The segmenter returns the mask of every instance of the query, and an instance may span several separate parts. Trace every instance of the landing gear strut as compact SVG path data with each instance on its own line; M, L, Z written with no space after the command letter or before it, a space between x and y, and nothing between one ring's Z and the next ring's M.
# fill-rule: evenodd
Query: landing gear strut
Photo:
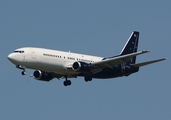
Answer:
M66 80L63 82L64 86L70 86L71 85L71 81L67 79L67 77L66 75L65 78Z
M20 65L17 65L16 67L23 70L21 73L22 75L26 75L26 72L24 67Z

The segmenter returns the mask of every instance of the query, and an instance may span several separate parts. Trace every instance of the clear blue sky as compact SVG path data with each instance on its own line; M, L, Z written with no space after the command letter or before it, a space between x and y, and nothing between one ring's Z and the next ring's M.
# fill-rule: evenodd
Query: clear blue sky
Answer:
M0 77L0 119L3 120L58 120L116 120L171 120L171 94L170 63L171 56L170 52L171 36L171 2L168 0L163 1L159 0L153 1L152 0L146 1L129 0L128 2L124 2L111 0L81 0L57 0L51 0L45 1L31 0L27 1L23 0L0 0L0 38L1 42L0 47L1 60ZM86 83L83 78L71 79L72 83L71 87L64 87L63 84L64 79L59 80L55 79L49 82L43 82L35 80L29 76L33 73L33 70L27 70L27 76L21 76L21 70L14 68L16 67L7 60L7 55L17 48L29 46L41 47L81 53L106 57L117 55L120 51L133 30L140 31L139 50L150 50L151 52L144 55L138 56L137 62L166 57L170 59L165 61L141 68L139 72L128 77L126 77L104 80L95 79L91 82Z

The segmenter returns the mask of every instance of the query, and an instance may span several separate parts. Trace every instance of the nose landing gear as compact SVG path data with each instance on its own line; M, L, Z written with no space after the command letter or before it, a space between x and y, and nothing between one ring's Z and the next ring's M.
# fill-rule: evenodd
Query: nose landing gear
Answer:
M25 67L20 65L15 66L19 69L20 69L24 70L20 73L23 75L26 75Z

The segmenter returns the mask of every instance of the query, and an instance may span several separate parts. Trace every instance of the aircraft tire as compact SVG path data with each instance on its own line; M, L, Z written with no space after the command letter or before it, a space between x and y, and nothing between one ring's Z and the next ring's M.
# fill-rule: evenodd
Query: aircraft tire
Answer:
M69 79L67 82L69 86L71 85L71 81Z
M85 76L84 80L87 82L90 81L92 81L92 77L88 76Z
M26 72L24 71L21 72L22 75L26 75Z
M71 81L69 80L65 81L64 81L63 85L64 83L64 86L70 86L71 85Z

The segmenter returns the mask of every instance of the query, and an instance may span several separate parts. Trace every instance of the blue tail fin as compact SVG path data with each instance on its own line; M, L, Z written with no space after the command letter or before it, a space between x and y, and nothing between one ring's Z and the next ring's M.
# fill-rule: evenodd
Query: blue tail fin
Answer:
M139 32L134 31L129 38L122 50L120 54L121 55L129 54L132 53L137 52L138 46ZM132 64L136 62L136 57L137 56L133 57L131 61L127 63Z

